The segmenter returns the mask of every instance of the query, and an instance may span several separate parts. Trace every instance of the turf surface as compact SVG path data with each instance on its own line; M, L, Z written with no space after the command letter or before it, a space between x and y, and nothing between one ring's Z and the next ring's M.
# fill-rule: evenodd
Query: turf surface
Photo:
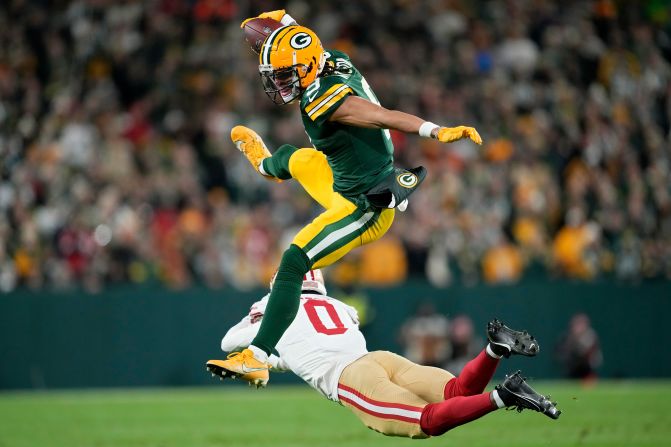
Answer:
M585 389L576 384L557 382L535 383L539 390L550 393L564 413L557 422L533 412L516 413L500 411L449 432L442 437L421 441L385 437L367 429L347 410L322 398L307 387L276 387L258 391L227 385L206 388L176 389L0 393L0 447L150 447L271 446L275 447L444 445L463 446L655 446L669 445L671 434L671 417L668 407L671 397L671 382L601 382L596 387Z

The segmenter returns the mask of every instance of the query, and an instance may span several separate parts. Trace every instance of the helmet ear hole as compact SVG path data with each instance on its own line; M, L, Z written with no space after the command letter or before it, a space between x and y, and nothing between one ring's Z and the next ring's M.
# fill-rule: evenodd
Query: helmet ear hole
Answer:
M298 70L297 70L300 80L300 84L302 88L307 88L310 83L315 79L317 75L314 71L314 65L311 61L310 64L306 66L307 65L301 65L297 66Z

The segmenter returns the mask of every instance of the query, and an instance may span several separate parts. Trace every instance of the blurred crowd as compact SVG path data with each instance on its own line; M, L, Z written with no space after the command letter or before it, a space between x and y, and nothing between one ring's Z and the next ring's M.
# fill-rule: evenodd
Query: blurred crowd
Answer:
M415 314L407 319L402 326L399 334L400 342L404 349L403 355L407 358L416 363L445 369L456 375L460 373L467 362L476 357L483 348L485 342L482 338L475 334L472 320L467 315L458 315L450 319L446 316L436 311L431 302L427 301L420 304Z
M486 142L481 148L466 142L445 146L414 136L392 133L399 166L426 166L430 175L383 240L350 254L332 273L342 283L392 284L411 276L424 276L441 287L453 282L512 282L534 272L587 280L605 276L630 281L671 277L671 7L667 1L433 0L379 0L348 2L193 0L5 0L0 5L0 291L8 291L23 285L33 288L81 286L94 292L109 284L158 280L174 288L201 282L211 287L250 287L266 283L295 232L321 211L292 181L278 185L260 178L230 142L229 129L240 122L256 129L273 148L282 143L308 146L296 106L277 107L263 94L255 58L238 27L242 18L281 7L318 33L326 47L346 51L387 108L396 108L444 125L475 125Z
M437 311L429 300L420 304L415 313L404 322L399 333L399 342L403 349L403 355L415 363L442 368L456 375L460 374L466 364L480 353L487 342L475 332L472 319L465 315L456 315L451 318ZM603 362L603 357L599 337L587 314L577 313L571 316L566 329L554 345L554 357L563 377L582 380L588 385L597 379L597 373Z

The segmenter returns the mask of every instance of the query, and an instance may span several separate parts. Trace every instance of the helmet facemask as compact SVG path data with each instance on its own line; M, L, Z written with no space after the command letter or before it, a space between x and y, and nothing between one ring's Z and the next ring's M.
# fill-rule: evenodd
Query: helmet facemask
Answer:
M311 66L307 67L302 64L297 64L290 67L275 69L270 65L260 65L259 68L263 86L265 92L274 103L279 105L288 104L301 96L304 90L301 80L310 72Z

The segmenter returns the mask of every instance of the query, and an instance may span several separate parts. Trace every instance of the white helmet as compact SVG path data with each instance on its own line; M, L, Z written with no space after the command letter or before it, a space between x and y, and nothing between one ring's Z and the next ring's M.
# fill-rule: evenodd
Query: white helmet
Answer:
M323 295L327 294L323 275L320 269L315 269L307 272L303 278L302 291L307 292L312 292ZM273 276L270 282L270 289L272 290L277 274L277 271Z
M320 269L316 269L308 271L303 279L302 287L302 291L311 291L323 295L327 294L323 275Z

